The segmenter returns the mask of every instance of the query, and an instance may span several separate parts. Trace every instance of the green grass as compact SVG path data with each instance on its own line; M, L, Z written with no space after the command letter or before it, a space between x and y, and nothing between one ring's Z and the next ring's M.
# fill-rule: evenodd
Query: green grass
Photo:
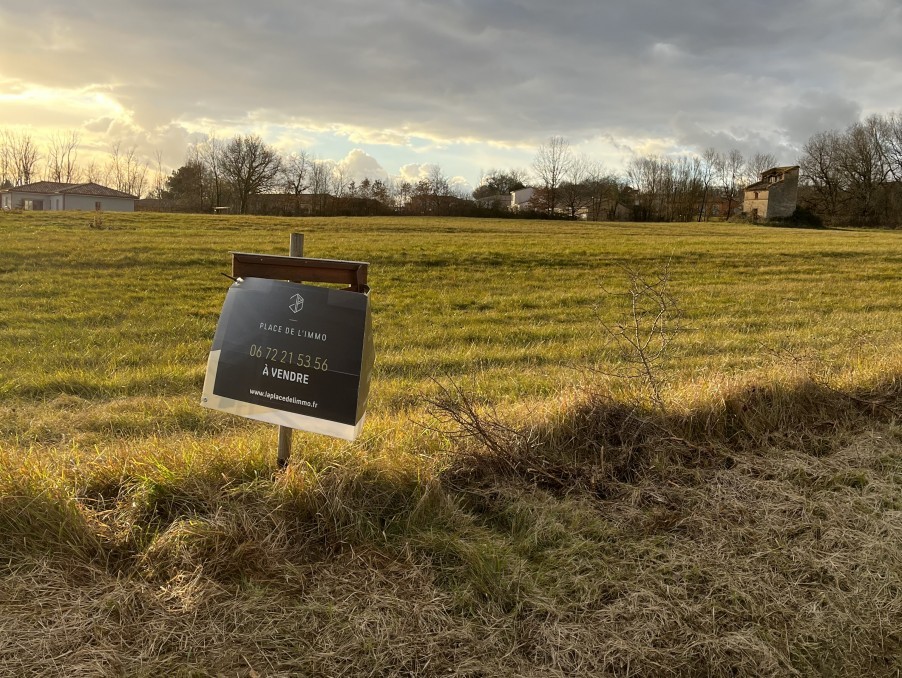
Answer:
M0 213L0 563L0 675L899 675L902 650L902 427L902 232L808 231L727 224L629 224L433 219L273 219L187 215L106 214L103 230L89 228L90 214ZM290 231L306 233L306 256L369 260L377 359L367 426L354 444L297 432L290 469L275 475L275 428L203 409L198 404L206 358L226 289L230 250L286 254ZM625 268L656 275L667 267L684 328L656 373L665 387L657 405L638 382L610 376L631 364L601 326L624 318ZM471 413L483 433L467 436Z
M628 225L487 221L351 219L301 221L149 215L106 215L107 230L88 230L85 215L4 214L0 226L4 255L0 275L6 293L0 301L0 323L5 336L2 395L25 406L67 395L96 402L122 398L196 398L211 337L228 282L220 273L229 271L229 250L285 253L290 230L305 231L308 256L370 260L378 360L372 411L393 413L416 404L417 395L436 376L482 374L481 385L493 398L545 397L556 392L574 373L561 370L617 360L597 320L611 315L614 303L600 288L621 289L624 266L657 273L669 260L673 292L684 309L687 328L669 369L678 382L761 369L773 362L771 351L787 348L841 369L900 349L902 235L893 232L784 230L731 225Z

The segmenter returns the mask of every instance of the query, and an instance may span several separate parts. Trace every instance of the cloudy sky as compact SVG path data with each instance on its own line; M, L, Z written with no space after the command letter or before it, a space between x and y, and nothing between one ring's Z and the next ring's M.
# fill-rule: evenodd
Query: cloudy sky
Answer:
M38 3L1 1L0 10L0 128L29 130L38 137L52 130L80 130L83 155L118 140L175 167L182 163L187 145L203 134L257 133L285 152L303 149L320 158L346 162L352 175L415 177L430 162L472 186L487 168L530 167L537 145L552 135L563 135L574 148L618 171L633 154L699 152L707 146L773 153L780 162L793 163L803 142L815 131L843 127L865 115L902 110L902 3L898 0L434 0L258 0L240 3L233 0L44 0Z

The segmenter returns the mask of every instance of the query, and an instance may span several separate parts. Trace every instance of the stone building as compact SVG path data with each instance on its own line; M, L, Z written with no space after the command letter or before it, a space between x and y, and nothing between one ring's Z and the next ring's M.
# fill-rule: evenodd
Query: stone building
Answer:
M742 212L755 221L791 216L796 209L798 198L799 166L785 166L768 169L760 174L760 180L745 188Z

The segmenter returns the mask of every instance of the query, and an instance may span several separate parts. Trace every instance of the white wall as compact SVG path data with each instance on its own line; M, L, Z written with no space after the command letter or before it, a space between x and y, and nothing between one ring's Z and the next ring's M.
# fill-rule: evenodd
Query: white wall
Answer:
M96 202L101 202L101 209L105 211L134 212L134 200L132 199L97 196L75 195L69 194L65 196L65 210L77 210L94 211Z
M43 205L42 210L48 210L53 209L51 205L52 196L40 193L18 192L12 192L14 193L4 194L4 205L6 205L6 200L9 199L11 208L20 208L25 200L42 201Z
M42 209L46 211L67 210L74 210L95 211L97 202L101 202L101 210L106 211L134 212L134 199L98 196L41 194L37 193L15 192L3 194L3 205L14 209L22 207L24 200L42 201L43 205Z
M511 192L511 207L514 211L518 209L530 200L534 196L535 189L531 188L524 188Z

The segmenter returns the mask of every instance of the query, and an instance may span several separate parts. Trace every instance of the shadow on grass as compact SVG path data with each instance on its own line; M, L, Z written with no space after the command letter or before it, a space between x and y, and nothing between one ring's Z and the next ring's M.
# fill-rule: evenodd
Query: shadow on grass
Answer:
M438 406L459 451L454 462L442 475L450 487L460 489L514 480L560 495L584 491L608 497L610 484L630 483L651 469L675 475L695 469L731 468L738 453L766 453L770 448L790 449L816 456L831 454L850 437L870 426L902 417L902 375L891 375L875 385L846 392L809 380L788 384L753 385L725 395L721 400L685 413L661 412L652 408L618 402L601 393L588 394L557 421L518 428L499 421L492 413L481 411L463 391L447 391Z
M444 568L462 568L482 581L483 597L492 589L493 576L512 583L504 545L482 535L488 547L474 550L464 544L474 521L508 509L490 498L505 486L540 492L553 498L582 497L595 501L621 497L628 488L649 480L700 486L712 472L732 468L740 455L766 455L770 449L793 450L815 457L829 454L858 432L898 418L902 399L902 379L893 374L877 385L846 393L809 381L746 387L702 408L680 414L657 412L591 393L556 419L518 428L482 412L460 391L445 406L458 428L449 434L455 449L447 466L433 474L353 457L339 463L297 463L279 476L260 458L210 460L201 467L155 468L140 477L121 469L97 469L72 495L9 475L0 500L0 546L5 554L40 552L71 561L101 563L111 570L137 572L156 581L200 568L212 579L223 581L270 578L285 569L349 550L364 549L396 555L407 545ZM862 481L853 475L842 482L850 486ZM513 604L505 583L503 599Z

